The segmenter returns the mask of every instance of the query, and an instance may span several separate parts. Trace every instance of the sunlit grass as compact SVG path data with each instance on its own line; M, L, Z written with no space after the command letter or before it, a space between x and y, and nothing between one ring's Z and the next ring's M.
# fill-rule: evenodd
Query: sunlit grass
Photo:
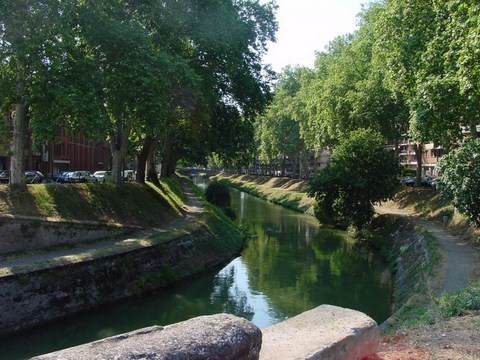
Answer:
M37 184L18 189L13 189L8 186L0 186L0 212L7 215L46 217L62 220L71 220L100 222L148 227L157 226L170 221L179 214L174 212L167 196L161 191L152 191L151 187L138 184L129 184L117 185L109 183L103 184Z
M272 178L256 176L236 175L223 176L219 175L213 178L224 183L260 198L296 211L304 212L309 214L313 214L313 207L314 199L309 197L306 192L308 188L306 181L294 180L287 178Z

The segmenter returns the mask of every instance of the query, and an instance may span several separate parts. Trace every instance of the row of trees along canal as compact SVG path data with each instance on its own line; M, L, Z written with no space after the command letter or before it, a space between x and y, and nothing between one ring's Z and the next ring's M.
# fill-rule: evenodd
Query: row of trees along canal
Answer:
M236 158L253 140L252 119L263 110L270 97L271 70L261 62L267 43L274 40L277 27L275 16L276 5L271 1L261 5L258 1L244 0L149 1L5 0L0 3L0 105L6 118L13 120L13 136L2 120L3 137L11 146L11 184L20 185L24 183L24 150L26 146L27 130L31 129L35 145L54 139L60 126L71 134L82 133L92 140L108 140L111 146L113 179L121 183L121 166L128 152L137 155L139 162L138 181L144 181L146 159L153 163L155 152L161 154L163 176L172 174L179 159L191 162L202 162L208 154L215 153L222 159Z
M265 168L282 168L285 158L290 159L294 169L303 169L297 176L308 177L307 155L312 153L318 156L323 149L333 150L348 138L350 133L360 128L368 128L380 133L388 144L393 144L399 154L399 143L406 138L416 144L417 182L419 187L422 167L422 155L425 143L433 142L437 151L451 152L466 133L477 136L476 126L480 123L480 89L478 51L478 38L480 34L480 9L476 0L455 1L439 0L426 2L421 0L386 0L373 2L364 7L358 18L359 26L354 33L338 37L331 41L325 50L317 53L314 69L299 67L286 67L279 76L274 91L273 101L266 112L256 123L256 155Z

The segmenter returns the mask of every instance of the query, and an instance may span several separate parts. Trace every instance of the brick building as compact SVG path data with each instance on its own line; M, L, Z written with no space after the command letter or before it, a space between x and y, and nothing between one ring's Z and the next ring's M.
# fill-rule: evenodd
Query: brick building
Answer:
M79 134L75 135L69 135L61 128L57 134L55 142L51 141L40 145L34 143L30 136L25 154L25 170L38 170L48 177L56 176L62 171L87 170L93 172L99 170L110 170L110 152L109 143L105 141L101 142L97 142L86 139L83 135ZM8 154L7 146L0 150L0 170L10 169L10 158Z

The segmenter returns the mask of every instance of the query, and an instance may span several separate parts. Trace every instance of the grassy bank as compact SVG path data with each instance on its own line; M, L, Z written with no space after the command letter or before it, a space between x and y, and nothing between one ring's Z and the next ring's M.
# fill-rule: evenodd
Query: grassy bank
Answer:
M211 179L223 182L231 186L265 200L285 207L290 209L313 215L313 198L307 197L308 185L306 181L296 179L273 177L268 177L252 175L240 175L220 174Z
M120 186L109 183L101 184L42 184L28 185L24 188L14 189L6 185L0 185L0 214L69 220L101 222L138 226L145 228L160 226L171 221L179 216L179 210L183 203L174 186L164 182L161 188L131 183L124 184Z

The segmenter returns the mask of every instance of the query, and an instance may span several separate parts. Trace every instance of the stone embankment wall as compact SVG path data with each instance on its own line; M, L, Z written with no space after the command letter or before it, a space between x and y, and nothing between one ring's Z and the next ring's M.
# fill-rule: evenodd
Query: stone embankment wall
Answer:
M68 221L52 221L41 219L15 216L15 217L0 215L0 254L4 254L19 251L26 251L59 245L80 243L106 237L110 237L128 233L137 228L96 223Z
M156 326L139 330L37 357L36 360L105 359L162 359L256 360L301 359L346 360L356 360L374 356L379 344L379 331L376 323L366 315L358 311L327 305L323 305L261 331L255 325L244 319L225 314L199 317L164 327Z
M112 301L148 292L218 265L234 257L241 249L242 244L220 240L205 227L198 227L190 233L164 242L160 244L109 256L100 257L92 260L8 275L0 277L0 335L2 335L37 325L81 311L87 310ZM228 233L221 236L228 237Z
M405 306L409 304L412 300L421 299L429 296L434 291L431 287L430 279L432 276L432 270L436 266L435 262L438 257L434 249L428 233L412 223L407 221L402 221L395 232L392 235L391 243L392 247L395 284L394 285L395 290L394 294L393 313L391 317L381 324L381 329L386 329L393 324Z
M403 222L393 235L393 251L395 258L395 308L397 309L404 305L411 296L416 293L424 293L428 290L432 257L428 242L427 233L413 224L408 222Z

